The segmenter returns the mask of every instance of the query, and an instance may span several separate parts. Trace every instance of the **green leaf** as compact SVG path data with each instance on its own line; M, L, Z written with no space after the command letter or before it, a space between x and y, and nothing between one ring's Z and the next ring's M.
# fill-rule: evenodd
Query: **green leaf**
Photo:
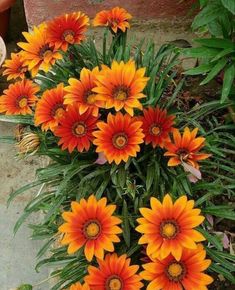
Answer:
M13 115L15 116L11 115L10 116L8 115L0 115L0 121L13 123L18 124L25 124L32 125L34 124L33 119L34 118L30 115Z
M210 214L219 217L228 219L235 220L235 213L233 208L229 206L211 206L204 209L203 208L203 213Z
M153 183L155 174L154 169L155 169L155 165L153 164L149 164L147 167L146 185L146 190L149 191Z
M203 235L206 239L206 240L216 247L219 251L223 251L223 247L221 242L217 236L212 235L207 231L209 230L205 230L201 228L196 229L203 234Z
M54 242L55 244L55 240L56 239L52 238L48 240L39 251L37 254L37 258L39 258L47 252L47 251Z
M218 263L222 266L230 271L234 272L233 271L235 270L234 265L234 264L228 261L219 254L221 253L217 250L214 250L210 248L207 247L206 250L208 254L214 261Z
M187 56L187 57L204 58L208 59L209 58L213 58L221 51L220 49L205 47L197 47L195 48L187 48L182 50L183 55Z
M7 202L7 206L9 206L9 205L14 198L18 195L19 195L32 188L42 184L47 181L48 181L48 179L45 179L41 180L37 180L31 183L26 185L11 193L9 197Z
M32 290L33 288L33 286L29 284L25 284L20 286L16 289L19 290Z
M124 167L120 167L117 172L117 176L118 184L122 189L125 187L126 183L126 171Z
M231 40L220 38L200 38L198 39L194 39L194 41L202 45L203 46L214 48L221 48L226 49L231 48L235 49L235 45L234 44Z
M15 144L16 142L15 138L12 136L0 136L0 143Z
M231 272L218 265L214 263L213 262L209 269L213 271L218 273L219 274L223 275L223 276L234 284L235 284L235 279L234 275L230 273Z
M222 51L216 56L211 60L212 62L216 61L221 58L225 56L234 52L235 52L235 49L233 48L229 48L227 49L226 49Z
M235 65L233 64L231 65L225 69L224 76L223 86L222 90L221 103L223 103L228 97L231 90L232 85L235 77Z
M224 68L227 63L227 59L223 58L219 61L218 61L216 65L212 68L210 72L207 76L200 84L201 85L207 84L210 81L216 76L217 76L220 71Z
M185 72L186 75L195 75L204 74L211 70L213 67L214 66L213 63L209 63L207 64L203 64L194 68L190 69Z
M128 246L129 249L130 246L130 228L128 215L129 215L127 204L125 200L124 199L123 204L122 216L123 222L123 236L127 246Z
M220 23L219 23L218 19L213 20L212 22L208 23L208 29L211 35L217 37L223 36L223 30Z
M235 15L235 1L233 0L221 0L221 1L225 8L227 8L231 13Z
M206 25L221 15L221 6L216 3L211 3L204 7L206 8L202 9L200 13L196 15L192 24L193 31L194 30L195 30L202 26Z

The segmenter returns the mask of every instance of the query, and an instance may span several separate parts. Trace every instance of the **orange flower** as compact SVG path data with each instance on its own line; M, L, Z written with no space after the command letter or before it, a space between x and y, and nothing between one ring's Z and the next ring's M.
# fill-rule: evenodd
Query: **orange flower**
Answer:
M107 123L103 122L98 122L97 126L100 130L93 133L96 138L93 143L98 146L95 152L103 152L105 156L110 164L113 160L118 165L122 160L126 162L130 156L135 158L140 149L139 144L143 143L144 135L141 128L142 122L139 121L127 114L123 116L120 112L115 115L109 114L107 119Z
M139 239L139 244L147 244L147 255L153 258L164 259L171 253L178 262L181 259L183 248L196 249L196 243L205 240L202 234L195 230L194 228L202 223L204 219L204 217L200 215L200 209L193 209L195 201L191 200L188 201L186 196L179 197L174 204L169 194L167 194L164 198L162 203L157 199L153 197L150 199L151 209L147 208L141 208L140 211L143 217L136 220L141 224L135 229L144 235Z
M85 277L85 281L90 285L91 290L140 290L143 286L140 276L136 274L140 266L134 265L130 265L130 260L126 255L122 255L118 257L116 253L111 254L107 254L104 260L98 260L99 268L92 266L88 266L88 272L89 274Z
M120 111L123 107L129 114L133 116L133 108L142 109L142 105L139 101L139 99L146 97L142 92L146 85L149 78L144 77L145 72L145 68L136 69L135 63L134 61L130 61L125 64L122 60L120 63L113 61L111 68L104 66L100 73L97 77L96 86L92 91L97 93L96 99L105 102L105 108L108 109L114 107L116 111Z
M7 68L3 71L3 75L7 75L7 80L15 79L19 78L24 79L25 77L25 73L27 72L27 68L23 63L21 53L11 53L11 59L6 60L4 64L3 63L3 67Z
M206 255L206 251L203 249L202 245L198 245L196 249L184 249L182 255L181 259L179 261L175 260L173 256L170 255L162 261L156 260L153 262L143 265L144 271L140 273L141 277L146 280L151 281L146 289L149 290L181 290L182 288L186 290L194 290L192 289L205 290L209 288L205 287L213 282L213 278L207 275L202 272L207 269L211 263L211 260L205 259Z
M102 106L104 102L100 101L96 101L96 93L92 92L92 90L95 86L95 82L94 82L99 71L98 66L91 71L89 69L83 68L81 71L80 76L80 80L75 79L71 77L68 81L70 85L65 88L65 91L68 92L65 97L65 104L72 104L76 102L78 105L79 113L82 114L87 111L87 109L91 108L92 109L92 113L94 116L98 116L99 109L98 107Z
M10 85L8 89L4 90L4 95L0 97L0 113L4 113L7 115L16 115L23 114L21 115L31 114L32 112L31 108L34 107L37 100L36 94L39 90L39 87L32 82L32 81L24 79L24 80L16 82L16 83Z
M42 130L49 130L54 131L54 129L58 126L59 122L59 121L64 115L66 107L63 103L64 99L65 92L64 91L63 84L59 84L57 87L49 90L47 90L43 93L42 97L38 102L36 106L35 115L35 125L37 126L42 125Z
M23 32L23 34L27 42L21 42L17 45L23 49L22 54L22 59L25 65L27 65L29 70L31 71L33 78L37 74L39 70L44 70L42 71L48 72L50 68L55 62L58 59L62 58L61 54L53 48L49 46L46 29L47 25L44 23L39 26L34 28L33 33Z
M125 32L127 28L130 28L130 25L128 21L132 18L131 14L128 13L124 8L116 7L110 10L104 10L96 14L96 15L93 21L93 25L96 26L106 26L110 28L116 34L119 28L122 32Z
M75 284L71 285L69 290L90 290L90 288L86 283L82 285L78 282Z
M104 250L111 252L115 251L113 244L120 241L117 235L123 231L116 225L121 224L121 220L113 215L116 208L116 205L106 205L108 199L103 198L98 201L93 194L87 199L89 200L82 199L78 202L71 202L72 212L64 212L62 215L66 223L59 227L59 232L65 233L62 244L69 244L68 249L68 254L74 253L84 246L84 253L87 260L91 261L94 256L102 260L104 257Z
M48 27L47 28L47 38L50 45L55 47L55 49L62 49L63 51L67 51L69 45L74 44L78 44L85 38L84 34L89 24L89 19L84 13L78 12L73 12L75 13L65 14L55 18L51 21L47 23Z
M92 116L92 111L88 110L83 114L79 114L79 110L77 105L69 105L63 117L60 121L60 125L56 129L54 133L57 136L61 138L58 144L61 145L62 143L62 150L69 149L67 150L71 153L76 147L79 152L83 152L84 150L88 151L90 147L90 143L94 138L92 134L94 129L96 128L97 117Z
M167 111L161 109L157 106L156 108L148 107L150 108L143 110L144 116L139 119L143 122L142 129L143 127L143 132L145 135L145 143L147 144L152 143L153 148L154 148L158 145L163 148L164 144L166 141L170 142L169 136L169 132L171 132L173 128L174 120L175 116L171 115L171 116L167 115Z
M199 168L197 161L201 160L206 159L212 155L210 154L198 153L198 152L205 144L205 138L201 137L196 137L199 128L195 128L191 133L188 127L186 127L183 132L183 136L182 137L178 129L174 129L173 132L173 137L174 141L172 143L170 142L165 144L165 147L168 151L163 155L171 157L168 162L168 166L176 166L180 164L183 162L187 163L197 169Z

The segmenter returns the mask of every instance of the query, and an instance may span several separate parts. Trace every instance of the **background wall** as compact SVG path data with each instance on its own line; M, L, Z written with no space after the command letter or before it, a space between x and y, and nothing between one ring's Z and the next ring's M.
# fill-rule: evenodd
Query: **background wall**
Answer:
M98 11L111 8L115 6L120 6L126 9L137 19L152 20L156 20L162 18L166 18L171 19L177 17L185 16L188 12L192 4L196 0L188 0L184 1L176 0L106 0L102 1L98 0L75 0L71 1L65 0L42 0L38 1L32 0L24 0L27 21L30 26L41 23L43 21L52 18L56 15L59 15L68 12L80 10L88 14L92 19Z

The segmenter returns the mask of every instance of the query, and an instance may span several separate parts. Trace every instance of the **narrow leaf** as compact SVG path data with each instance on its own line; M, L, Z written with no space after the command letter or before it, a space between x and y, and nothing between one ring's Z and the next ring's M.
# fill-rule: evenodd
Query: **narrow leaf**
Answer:
M235 47L234 43L230 40L221 38L201 38L197 39L194 39L194 41L201 44L202 45L207 47L218 48L228 49L229 48L234 49Z
M225 69L224 75L224 79L222 91L221 102L222 103L226 100L229 95L235 76L235 65L231 64L233 65L231 65Z
M217 76L220 71L224 68L227 63L227 59L223 58L220 60L219 60L207 76L200 84L200 85L204 85L208 83L210 81L216 76Z
M186 75L195 75L204 74L211 70L213 68L213 64L211 63L207 64L203 64L194 68L190 69L185 72Z

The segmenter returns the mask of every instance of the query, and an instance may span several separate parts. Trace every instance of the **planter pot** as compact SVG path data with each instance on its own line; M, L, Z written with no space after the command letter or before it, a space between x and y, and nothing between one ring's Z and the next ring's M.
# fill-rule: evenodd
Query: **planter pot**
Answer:
M95 14L99 11L105 9L109 9L113 7L118 6L122 7L132 14L135 19L154 20L162 19L162 18L170 20L174 17L181 17L187 15L188 12L192 5L195 0L188 0L181 3L176 0L154 0L150 1L136 0L105 0L101 1L93 0L78 0L70 1L64 0L54 1L42 0L38 1L32 0L24 0L26 19L29 27L31 27L56 16L68 12L78 11L79 10L87 14L90 18L94 18Z
M15 0L1 0L0 3L0 36L3 38L5 38L8 28L9 24L10 14L10 9L13 4L14 4Z
M2 38L1 36L0 39L0 69L6 57L6 47L3 39Z

